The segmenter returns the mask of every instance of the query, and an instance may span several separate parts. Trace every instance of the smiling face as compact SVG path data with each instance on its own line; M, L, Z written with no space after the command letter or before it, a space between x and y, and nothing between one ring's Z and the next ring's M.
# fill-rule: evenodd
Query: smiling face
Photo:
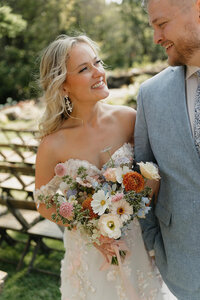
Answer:
M198 5L193 1L184 1L184 5L176 4L169 0L150 0L148 6L149 21L154 31L154 43L159 44L165 48L168 56L168 61L170 65L186 65L190 64L193 58L200 49L200 29L199 14Z
M95 102L102 99L106 98L109 94L105 76L105 71L100 60L94 50L87 44L83 42L80 42L73 46L69 54L69 57L67 61L67 75L65 84L63 86L64 92L68 95L72 102L86 102L91 101Z

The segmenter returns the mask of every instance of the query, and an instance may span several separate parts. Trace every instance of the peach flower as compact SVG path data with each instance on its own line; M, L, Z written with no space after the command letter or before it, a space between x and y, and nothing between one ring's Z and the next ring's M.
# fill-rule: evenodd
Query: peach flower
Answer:
M106 179L107 181L116 182L116 171L115 173L116 169L114 168L108 168L103 174L103 175Z
M124 196L123 193L118 193L114 195L111 200L112 202L116 202L120 201L123 197Z

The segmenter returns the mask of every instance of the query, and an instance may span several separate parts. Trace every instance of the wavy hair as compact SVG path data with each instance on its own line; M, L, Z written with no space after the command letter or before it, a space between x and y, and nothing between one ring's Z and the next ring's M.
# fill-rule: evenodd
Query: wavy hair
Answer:
M64 83L66 79L67 71L67 60L69 57L70 52L72 48L75 45L79 43L85 43L89 45L94 51L97 55L99 49L96 43L89 38L85 35L71 36L64 35L60 35L45 49L42 55L40 66L40 84L42 88L43 92L43 100L45 103L45 111L43 116L39 124L39 133L38 138L40 139L49 134L58 130L61 126L64 120L68 118L69 114L66 111L66 106L62 88Z

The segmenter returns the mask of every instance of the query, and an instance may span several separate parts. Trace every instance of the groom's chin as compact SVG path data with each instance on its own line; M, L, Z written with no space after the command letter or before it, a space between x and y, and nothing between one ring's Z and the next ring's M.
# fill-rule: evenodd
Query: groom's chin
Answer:
M185 60L177 57L172 57L168 56L168 60L167 61L170 66L179 66L186 65L187 63L183 61Z

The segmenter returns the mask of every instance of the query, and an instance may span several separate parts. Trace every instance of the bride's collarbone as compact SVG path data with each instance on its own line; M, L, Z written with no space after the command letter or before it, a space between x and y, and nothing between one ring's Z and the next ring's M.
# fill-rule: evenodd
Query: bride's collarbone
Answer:
M66 153L62 148L62 152L60 156L60 162L67 162L67 161L72 159L73 160L85 161L92 165L98 167L96 168L101 169L111 158L114 154L126 144L126 140L125 142L115 144L115 146L114 146L107 144L102 144L105 146L100 145L98 148L96 144L85 146L86 147L80 145L76 147L68 147Z
M104 149L100 148L91 148L89 147L84 149L83 147L79 146L80 147L71 148L71 151L67 151L66 153L62 153L60 161L63 162L65 162L71 159L77 160L81 160L86 161L93 165L94 165L98 168L102 168L100 167L105 164L110 158L110 156L111 154L107 152L103 152Z
M56 154L58 157L59 162L65 162L70 159L76 159L89 161L90 163L95 165L99 167L105 164L109 160L111 155L125 143L127 142L127 138L125 136L115 132L115 134L110 133L110 131L91 134L84 134L83 131L81 135L76 129L73 134L72 131L64 130L57 136L56 147Z

